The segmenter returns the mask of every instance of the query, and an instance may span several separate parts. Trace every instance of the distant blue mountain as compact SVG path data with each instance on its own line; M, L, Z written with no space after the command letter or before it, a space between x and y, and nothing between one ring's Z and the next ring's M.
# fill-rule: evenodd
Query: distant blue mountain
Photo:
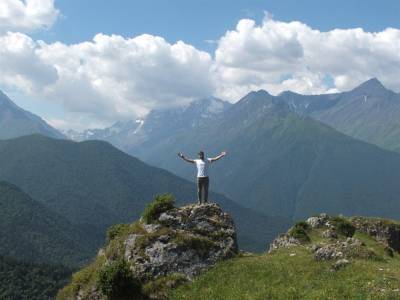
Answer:
M45 121L39 117L19 107L14 103L10 99L7 95L0 91L0 139L6 139L18 137L26 135L35 134L41 134L49 137L58 138L65 138L65 136L49 125Z
M332 127L348 135L367 142L372 143L384 148L400 152L400 94L394 92L385 88L378 79L374 78L365 82L351 91L336 94L316 95L302 95L291 92L285 92L281 94L279 98L288 103L292 110L302 115L307 115Z

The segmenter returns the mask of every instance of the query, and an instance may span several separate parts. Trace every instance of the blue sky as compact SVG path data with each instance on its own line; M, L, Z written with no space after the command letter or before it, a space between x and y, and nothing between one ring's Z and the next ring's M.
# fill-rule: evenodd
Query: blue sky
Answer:
M390 88L400 92L400 1L359 1L353 0L341 1L291 0L269 1L217 1L151 0L143 1L121 0L114 1L98 0L35 0L37 10L28 12L27 0L2 0L9 5L11 13L0 22L0 45L3 49L1 62L0 87L19 105L43 117L56 127L81 129L106 126L116 121L144 116L149 110L185 104L195 99L212 95L234 102L251 90L265 89L274 94L288 89L301 93L315 94L348 90L371 77L377 77Z
M34 37L50 42L60 40L66 43L76 43L92 39L94 35L100 32L107 34L117 34L129 37L146 33L162 36L171 42L182 40L201 49L208 50L213 49L205 40L216 40L228 30L234 28L238 20L245 18L250 18L261 21L265 12L271 13L275 19L288 22L297 20L322 31L326 31L338 28L350 28L361 27L367 31L380 31L388 27L400 28L400 0L340 0L332 1L310 0L283 0L275 1L237 0L233 1L221 0L194 1L182 0L148 0L144 1L130 0L118 0L114 1L104 0L56 0L56 5L63 15L49 31L36 33Z

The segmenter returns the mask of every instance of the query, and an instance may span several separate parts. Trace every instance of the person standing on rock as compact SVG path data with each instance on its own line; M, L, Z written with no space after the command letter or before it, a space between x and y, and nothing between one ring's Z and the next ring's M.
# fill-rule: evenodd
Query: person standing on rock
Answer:
M213 158L205 158L205 155L203 151L198 152L198 159L190 159L186 158L184 154L179 151L178 156L187 162L196 164L197 170L197 176L198 198L198 204L202 204L202 194L204 189L204 203L208 202L209 179L208 174L208 165L213 162L217 161L226 155L226 152L222 152L217 156Z

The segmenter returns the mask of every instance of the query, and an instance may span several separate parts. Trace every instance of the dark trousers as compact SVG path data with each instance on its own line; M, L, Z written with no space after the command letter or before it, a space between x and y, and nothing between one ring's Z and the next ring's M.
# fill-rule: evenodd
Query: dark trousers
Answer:
M209 181L209 177L199 177L197 178L198 190L198 202L201 203L202 201L202 192L204 189L204 203L207 203L208 201L208 197Z

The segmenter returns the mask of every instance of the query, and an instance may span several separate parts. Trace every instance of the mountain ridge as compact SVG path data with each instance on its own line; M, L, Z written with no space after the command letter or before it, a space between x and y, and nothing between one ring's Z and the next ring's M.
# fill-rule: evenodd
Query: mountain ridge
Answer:
M7 139L31 134L38 133L49 136L55 138L65 138L65 136L49 125L42 119L38 116L17 106L7 95L0 91L0 139Z
M150 199L159 194L169 191L176 195L179 204L186 203L195 198L196 188L194 184L165 170L149 166L143 162L117 149L107 142L97 141L89 141L78 143L71 141L53 139L38 135L32 135L9 140L0 141L0 179L16 184L35 199L50 209L64 216L72 223L78 226L86 228L98 241L104 237L104 232L111 224L130 221L137 218ZM289 224L289 219L282 217L270 217L239 205L224 196L214 193L210 193L210 200L215 199L238 219L239 240L252 250L259 249L263 246L258 239L259 235L265 236L267 240L273 238L277 231L284 231Z

